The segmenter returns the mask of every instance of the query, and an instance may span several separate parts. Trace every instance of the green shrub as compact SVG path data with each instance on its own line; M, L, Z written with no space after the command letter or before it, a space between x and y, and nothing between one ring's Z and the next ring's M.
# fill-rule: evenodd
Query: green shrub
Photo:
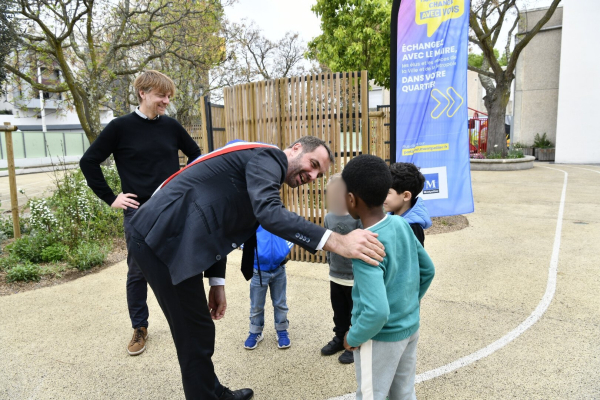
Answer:
M9 282L24 281L24 282L31 281L39 281L41 273L39 266L31 263L24 264L19 264L11 268L8 272L5 279Z
M548 139L546 133L545 133L541 136L537 133L534 138L534 142L533 147L538 148L552 148L553 146L552 142Z
M509 150L506 156L505 157L499 152L492 152L484 157L487 159L502 159L504 158L509 159L524 158L524 155L522 151L523 150L517 149L513 150Z
M501 152L489 152L491 153L487 154L485 158L488 159L502 159L503 157Z
M17 278L26 269L34 268L22 266L31 263L52 263L67 261L69 267L75 267L81 270L86 270L103 263L110 248L105 244L110 244L112 239L123 236L123 211L111 208L98 198L88 186L80 169L70 170L65 167L54 174L55 187L48 197L42 199L36 198L30 199L28 204L30 217L21 219L21 233L31 233L16 240L4 249L9 256L0 258L0 268L7 271L19 267L15 273ZM109 185L115 193L121 192L120 181L116 168L103 166L102 171ZM12 220L8 218L0 218L0 240L13 237ZM38 267L37 274L42 273Z
M5 217L0 217L0 237L9 238L14 238L14 233L12 217L9 218ZM21 217L19 218L20 230L22 234L28 232L28 218Z
M42 255L44 249L56 243L56 237L52 235L40 232L36 233L36 234L25 236L19 239L17 239L11 244L6 247L10 254L13 254L21 260L37 263L44 261Z
M43 249L40 257L43 262L56 262L66 260L68 255L69 250L68 246L61 243L55 243Z
M506 158L510 159L514 159L523 158L525 157L522 150L518 149L513 149L515 150L509 150Z
M18 264L19 260L16 256L12 254L8 254L7 256L3 257L0 258L0 271L6 271L14 267Z
M31 227L47 227L49 232L55 232L60 236L61 242L67 245L72 249L82 242L111 239L123 235L123 214L122 210L112 208L99 199L87 185L81 170L64 171L64 176L57 176L55 180L55 188L53 194L48 198L46 203L36 205L36 217L32 213L31 222ZM110 187L117 193L121 192L118 174L114 167L102 167L103 173Z
M108 251L106 247L94 242L86 242L81 244L70 253L69 260L69 265L82 271L90 269L95 266L101 265L105 261Z

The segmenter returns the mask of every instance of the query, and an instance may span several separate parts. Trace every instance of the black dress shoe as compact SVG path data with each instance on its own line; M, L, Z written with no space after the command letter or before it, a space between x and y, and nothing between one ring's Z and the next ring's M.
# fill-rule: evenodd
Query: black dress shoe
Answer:
M336 336L326 345L321 349L321 351L322 355L326 355L327 356L332 355L340 351L344 350L344 346L342 340Z
M340 363L345 364L350 364L354 362L354 359L353 352L346 350L340 355L340 356L338 359Z
M253 390L248 388L232 391L228 388L224 387L223 392L219 398L219 400L248 400L252 399L254 394Z

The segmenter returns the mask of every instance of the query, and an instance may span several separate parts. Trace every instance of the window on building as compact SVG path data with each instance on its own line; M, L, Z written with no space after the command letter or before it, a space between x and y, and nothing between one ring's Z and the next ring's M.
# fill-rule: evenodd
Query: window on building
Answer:
M52 69L50 70L42 66L41 71L42 79L42 84L53 86L58 84L61 80L60 74L60 70L56 69ZM62 100L62 93L43 92L43 98L46 100Z

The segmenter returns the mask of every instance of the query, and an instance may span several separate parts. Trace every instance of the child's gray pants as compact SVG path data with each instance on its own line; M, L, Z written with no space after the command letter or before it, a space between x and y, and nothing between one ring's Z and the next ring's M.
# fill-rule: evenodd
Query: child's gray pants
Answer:
M415 400L416 396L414 388L416 369L416 354L419 330L410 337L404 340L396 342L386 342L371 340L361 345L360 349L354 352L355 364L358 387L356 395L356 400L385 400L388 395L390 400Z

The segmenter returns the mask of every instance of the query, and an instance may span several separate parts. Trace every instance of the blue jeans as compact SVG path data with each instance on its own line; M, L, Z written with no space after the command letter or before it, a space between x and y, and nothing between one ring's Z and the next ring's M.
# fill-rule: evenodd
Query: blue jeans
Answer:
M127 299L129 314L133 329L141 327L148 327L148 319L149 313L147 303L147 298L148 284L140 268L132 263L130 255L128 251L127 259L128 269L126 285ZM137 209L129 208L124 211L124 226L125 236L128 247L131 237L132 228L130 221L136 213Z
M261 271L262 279L262 285L261 287L258 271L254 268L254 274L251 280L250 289L250 298L251 302L250 315L250 333L259 333L263 331L264 325L264 309L266 298L267 289L269 288L274 310L275 329L279 331L288 329L289 325L287 318L288 308L286 302L286 292L287 280L285 264L272 271Z

